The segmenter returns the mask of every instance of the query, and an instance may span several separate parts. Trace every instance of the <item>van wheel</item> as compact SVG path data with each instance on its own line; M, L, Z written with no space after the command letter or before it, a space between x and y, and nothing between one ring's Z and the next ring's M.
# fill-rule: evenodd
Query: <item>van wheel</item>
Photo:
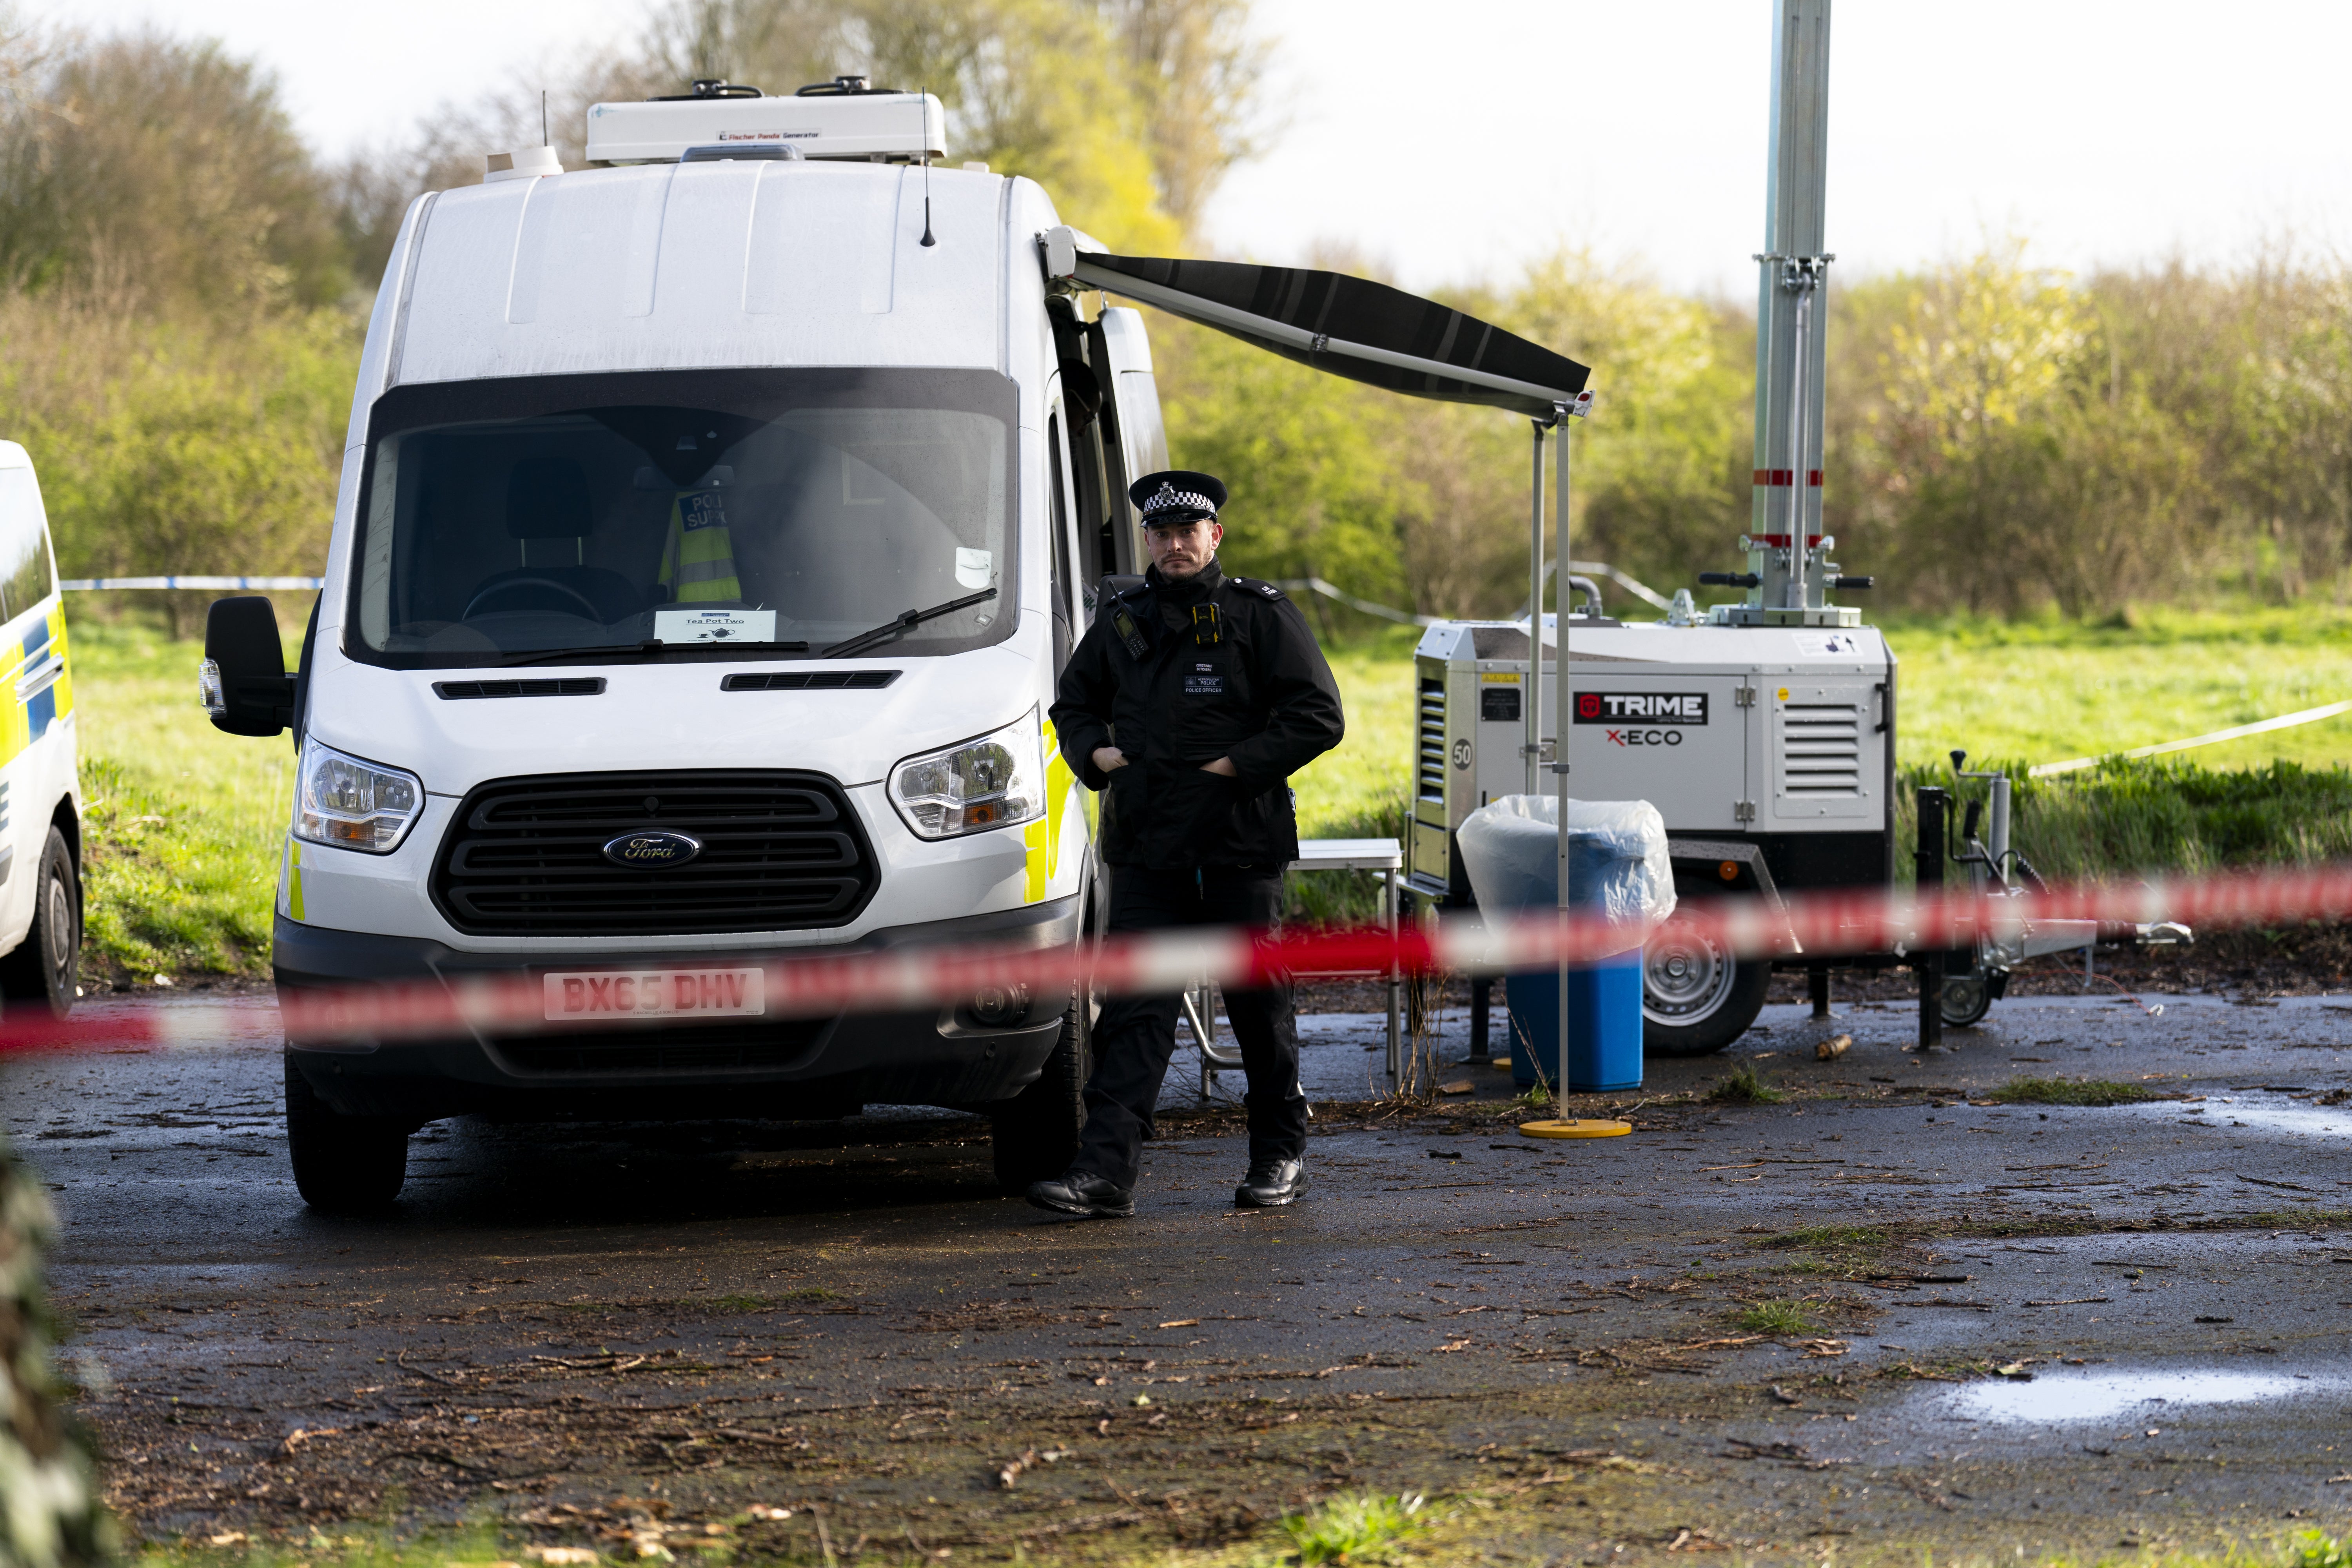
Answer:
M404 1184L408 1128L397 1119L343 1115L320 1098L289 1055L285 1064L287 1122L290 1156L299 1192L309 1206L329 1215L378 1215L391 1205Z
M1652 941L1643 954L1643 1048L1646 1053L1673 1058L1693 1058L1718 1052L1747 1031L1759 1014L1769 986L1769 963L1738 960L1730 952L1702 937L1670 933Z
M49 828L39 862L33 921L22 944L0 959L0 994L11 1001L46 1002L53 1016L65 1018L76 1000L80 936L79 881L72 856L62 834L54 825Z
M1022 1194L1033 1183L1064 1174L1075 1158L1085 1118L1084 1089L1089 1069L1087 1030L1081 1027L1080 1009L1087 1004L1080 997L1066 1011L1061 1034L1039 1078L1016 1097L993 1108L992 1142L995 1177L1006 1194Z

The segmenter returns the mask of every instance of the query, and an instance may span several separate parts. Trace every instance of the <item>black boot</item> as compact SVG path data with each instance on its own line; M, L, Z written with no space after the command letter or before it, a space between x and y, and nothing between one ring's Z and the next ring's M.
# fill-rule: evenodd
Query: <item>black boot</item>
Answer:
M1060 1177L1034 1183L1027 1191L1028 1200L1034 1207L1087 1217L1130 1217L1134 1212L1131 1189L1118 1188L1105 1177L1074 1169Z
M1235 1206L1261 1208L1287 1205L1305 1191L1307 1184L1302 1162L1295 1159L1255 1162L1243 1184L1236 1188L1234 1197Z

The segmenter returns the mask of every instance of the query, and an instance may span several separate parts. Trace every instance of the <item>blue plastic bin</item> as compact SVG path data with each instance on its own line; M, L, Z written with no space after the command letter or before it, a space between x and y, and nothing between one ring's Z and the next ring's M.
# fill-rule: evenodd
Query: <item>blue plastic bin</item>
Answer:
M1511 795L1473 812L1457 831L1457 841L1482 913L1490 918L1553 910L1559 896L1563 812L1570 890L1575 909L1623 928L1627 942L1638 942L1643 924L1671 913L1674 900L1663 818L1646 802L1558 801L1557 797ZM1638 1089L1643 1081L1642 954L1638 947L1569 972L1570 1022L1566 1089L1572 1092L1607 1092ZM1506 994L1515 1080L1522 1087L1559 1083L1559 973L1549 969L1508 974Z
M1569 975L1570 1036L1567 1090L1580 1093L1637 1089L1643 1082L1642 953L1637 951L1570 971ZM1524 1089L1538 1084L1537 1060L1530 1056L1530 1045L1540 1054L1541 1081L1556 1086L1559 1078L1558 973L1547 969L1509 973L1506 984L1514 1083Z

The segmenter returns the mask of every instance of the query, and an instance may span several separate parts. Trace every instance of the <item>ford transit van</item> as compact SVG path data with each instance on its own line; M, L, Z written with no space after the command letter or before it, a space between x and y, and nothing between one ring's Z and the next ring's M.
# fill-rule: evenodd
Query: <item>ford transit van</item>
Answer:
M286 1041L290 1156L305 1200L329 1211L382 1207L400 1190L409 1132L442 1116L832 1119L876 1103L971 1108L993 1117L997 1174L1010 1186L1063 1169L1076 1144L1088 1017L1075 997L985 991L941 1011L788 1020L765 1015L762 967L793 956L967 942L1076 944L1091 897L1091 818L1045 714L1100 575L1140 570L1127 479L1166 462L1150 353L1138 313L1045 281L1039 240L1061 220L1030 180L941 166L943 111L929 96L844 89L779 98L704 82L688 99L592 109L588 170L562 174L545 149L496 157L483 184L419 197L402 226L365 339L321 595L289 676L267 600L221 600L208 620L205 705L231 733L293 736L299 774L280 868L273 962L280 992L521 973L543 983L544 1023L513 1036Z

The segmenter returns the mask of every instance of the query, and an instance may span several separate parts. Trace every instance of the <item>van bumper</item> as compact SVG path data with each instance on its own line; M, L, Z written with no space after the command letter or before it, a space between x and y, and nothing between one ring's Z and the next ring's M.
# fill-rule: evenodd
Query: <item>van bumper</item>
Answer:
M394 1116L418 1122L457 1114L606 1120L822 1119L850 1115L869 1103L976 1108L1012 1098L1037 1078L1061 1035L1064 1009L1045 998L1018 1025L986 1026L963 1008L698 1025L614 1025L593 1033L407 1040L286 1041L289 1059L329 1104L344 1114ZM274 976L281 993L397 982L452 984L475 975L679 966L683 954L596 952L577 958L463 952L435 941L320 928L278 916L275 923ZM861 952L991 941L1040 950L1077 942L1082 901L1075 896L1014 910L879 931L837 946L713 954L732 964L766 964Z

